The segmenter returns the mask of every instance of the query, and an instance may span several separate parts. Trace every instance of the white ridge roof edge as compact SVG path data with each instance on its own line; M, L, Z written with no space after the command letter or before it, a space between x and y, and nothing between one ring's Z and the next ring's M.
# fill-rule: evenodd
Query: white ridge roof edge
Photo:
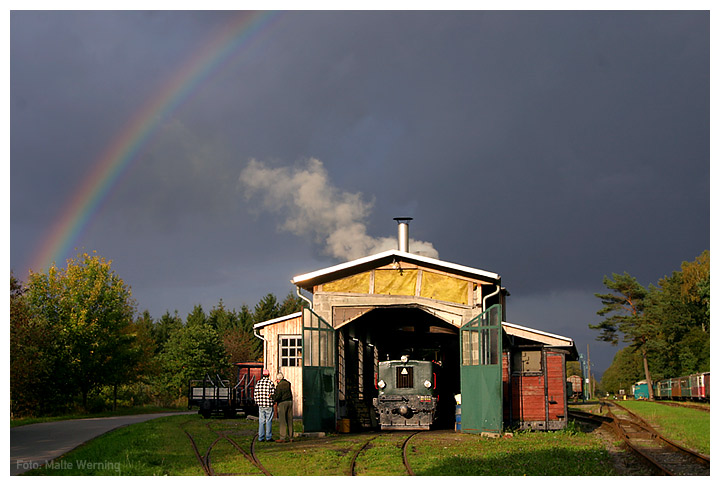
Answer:
M446 268L490 278L497 280L501 277L495 273L444 261L416 254L394 250L388 250L386 251L340 264L330 267L312 272L296 276L290 281L295 284L315 278L338 271L350 268L354 266L359 265L390 256L396 256L410 258L425 263L442 266Z
M570 343L570 345L574 344L574 340L568 337L563 336L543 331L516 324L510 323L503 320L502 325L539 334L543 335L557 339L566 341Z
M258 328L277 323L282 321L287 320L298 317L302 315L302 310L294 313L276 318L261 322L254 324L252 328Z

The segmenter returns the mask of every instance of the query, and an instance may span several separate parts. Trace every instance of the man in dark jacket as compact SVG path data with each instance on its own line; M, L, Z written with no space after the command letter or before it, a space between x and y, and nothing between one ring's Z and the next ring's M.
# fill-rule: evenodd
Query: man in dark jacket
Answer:
M293 441L293 400L290 382L285 379L282 372L278 372L276 376L277 380L277 384L273 396L273 401L277 404L278 415L280 423L279 428L280 438L277 442Z

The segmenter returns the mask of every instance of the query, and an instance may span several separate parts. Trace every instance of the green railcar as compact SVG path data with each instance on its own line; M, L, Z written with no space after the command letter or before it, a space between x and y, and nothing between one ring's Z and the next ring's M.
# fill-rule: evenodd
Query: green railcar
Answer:
M647 381L643 380L643 381L638 382L633 385L633 394L635 400L647 400L649 397L649 393Z

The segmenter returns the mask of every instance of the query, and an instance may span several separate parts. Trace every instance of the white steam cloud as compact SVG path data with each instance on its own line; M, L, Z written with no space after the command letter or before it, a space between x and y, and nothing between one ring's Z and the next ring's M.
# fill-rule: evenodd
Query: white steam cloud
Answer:
M310 236L317 243L323 246L324 252L338 259L352 260L391 249L397 249L397 237L373 237L368 235L365 223L374 203L363 201L362 194L341 191L330 183L327 172L320 160L311 157L304 168L269 168L261 161L251 160L246 168L242 170L239 179L247 198L258 197L264 208L285 218L279 229L301 236ZM438 253L430 243L410 239L409 251L437 259Z

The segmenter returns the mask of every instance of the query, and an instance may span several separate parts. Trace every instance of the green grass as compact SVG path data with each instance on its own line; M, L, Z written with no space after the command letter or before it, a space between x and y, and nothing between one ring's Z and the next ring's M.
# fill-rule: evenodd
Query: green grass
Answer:
M433 432L414 437L410 443L409 459L415 473L421 475L606 475L614 473L608 454L597 437L571 431L540 433L519 433L510 438L492 439L449 431ZM196 414L161 418L118 429L98 438L52 462L50 467L29 471L28 475L155 475L190 476L204 474L184 430L192 435L202 456L218 436L215 431L221 431L248 451L257 429L257 422L241 418L230 420L204 420ZM400 448L408 432L391 433L333 434L321 438L297 437L293 443L256 443L256 456L273 475L300 476L332 476L349 474L351 458L369 438L376 436L358 457L356 471L357 475L405 475ZM212 448L211 463L217 474L262 475L228 441L220 441ZM301 429L301 422L296 420L295 429Z
M673 407L646 401L623 401L618 403L644 418L663 435L689 448L704 454L710 455L710 413L702 410L698 410L685 407Z
M34 423L41 423L66 420L90 418L107 417L131 415L152 413L173 412L173 411L186 410L186 408L158 407L153 406L137 406L139 407L122 408L115 411L109 411L94 413L77 413L54 416L34 417L30 417L11 419L10 423L10 427L33 424Z
M449 432L426 438L416 446L411 439L412 446L409 461L416 475L480 475L575 476L591 475L595 476L615 474L609 454L599 439L595 436L569 431L557 431L555 432L522 432L508 438L492 439L475 436L454 434Z
M96 439L52 462L52 466L30 471L25 475L201 475L203 472L190 447L189 442L180 426L182 422L189 421L187 428L202 434L211 433L196 419L188 421L188 416L161 418L117 429Z
M353 451L361 447L363 442L360 436L345 436L334 435L326 437L310 439L296 438L293 443L279 444L267 443L256 446L256 455L265 468L274 475L289 476L326 476L345 475L349 474L350 463Z
M356 467L356 474L365 476L378 475L388 476L395 475L405 475L405 471L403 463L401 450L402 444L410 433L404 433L399 432L391 434L380 435L370 443L366 449L358 457Z

